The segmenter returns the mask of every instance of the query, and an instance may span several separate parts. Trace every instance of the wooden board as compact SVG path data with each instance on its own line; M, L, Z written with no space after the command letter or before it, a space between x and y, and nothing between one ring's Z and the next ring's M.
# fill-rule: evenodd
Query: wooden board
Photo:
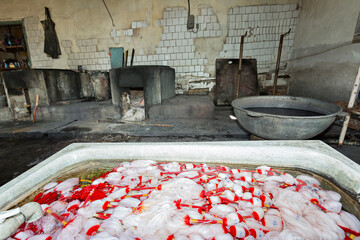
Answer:
M216 59L216 77L215 100L216 105L231 105L231 102L235 99L236 95L236 90L238 75L239 59ZM257 76L257 63L256 59L242 59L242 65L243 69L241 75L240 88L239 97L259 95L258 81Z

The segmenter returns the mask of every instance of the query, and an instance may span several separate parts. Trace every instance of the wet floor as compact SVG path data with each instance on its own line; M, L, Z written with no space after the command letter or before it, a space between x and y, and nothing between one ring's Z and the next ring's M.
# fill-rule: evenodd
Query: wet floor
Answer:
M1 170L0 185L2 185L29 169L61 149L71 143L70 141L62 141L46 139L2 139L2 143L0 149L0 168Z
M1 138L0 153L0 186L11 180L32 167L44 160L55 153L72 143L79 142L111 142L115 141L120 142L129 139L119 135L118 137L108 136L97 137L71 138Z

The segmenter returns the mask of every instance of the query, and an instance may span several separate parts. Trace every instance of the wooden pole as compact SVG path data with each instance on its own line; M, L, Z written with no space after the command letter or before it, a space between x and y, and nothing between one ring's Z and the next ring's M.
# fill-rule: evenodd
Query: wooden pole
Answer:
M238 77L237 82L236 95L236 99L239 98L240 86L241 79L242 65L243 52L244 38L245 38L247 34L247 30L244 35L241 35L240 49L239 58L239 64Z
M127 66L128 52L128 50L126 50L125 53L125 57L124 62L125 60L124 65L125 66Z
M36 95L36 100L34 112L33 117L33 123L35 123L36 114L38 106L39 100L39 95Z
M280 39L279 43L277 59L275 73L274 78L273 91L273 95L277 94L276 93L276 90L278 75L280 67L280 63L282 50L283 41L284 37L290 33L291 29L291 27L288 32L285 33L280 35Z
M133 47L132 51L131 60L130 66L133 66L134 54L135 54L135 50Z
M351 94L349 102L347 107L347 111L348 113L346 117L345 118L341 132L339 138L339 144L340 146L343 145L343 144L348 126L350 119L351 115L351 111L355 103L356 98L358 93L360 81L360 65L358 71L358 72L355 78L354 85Z

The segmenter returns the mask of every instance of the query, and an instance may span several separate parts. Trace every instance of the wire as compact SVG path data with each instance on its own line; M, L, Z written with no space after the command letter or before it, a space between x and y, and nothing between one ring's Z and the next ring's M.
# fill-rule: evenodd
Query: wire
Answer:
M305 58L312 57L323 54L330 51L343 47L355 44L359 44L358 43L350 42L345 42L343 43L338 45L324 50L319 52L313 53L311 54L298 57L284 60L283 62L290 62L300 60ZM265 64L270 64L274 62L270 60L271 61L266 61ZM269 72L267 72L261 72L257 74L265 74ZM273 72L275 70L270 70L270 72Z
M110 17L112 22L112 26L115 27L114 21L110 12L105 2L105 0L102 0L107 11Z
M286 60L287 61L294 61L299 60L305 58L311 57L325 53L339 48L354 44L355 44L357 43L350 42L347 42L340 44L336 46L329 48L319 52L314 53L307 55L294 58Z
M188 0L188 15L190 15L190 0Z

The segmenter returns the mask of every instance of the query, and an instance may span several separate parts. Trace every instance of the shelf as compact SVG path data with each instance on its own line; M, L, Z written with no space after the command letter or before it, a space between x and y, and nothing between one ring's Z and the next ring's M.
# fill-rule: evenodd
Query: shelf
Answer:
M12 68L8 67L10 68L0 68L0 71L7 71L16 70L23 69L27 69L30 67L20 67Z
M11 52L22 50L24 51L24 46L22 45L19 45L15 46L7 46L3 47L7 50L5 51L4 50L3 48L0 48L0 51L5 52Z
M23 48L23 46L21 45L17 45L13 46L7 46L4 48L8 49L19 48Z

